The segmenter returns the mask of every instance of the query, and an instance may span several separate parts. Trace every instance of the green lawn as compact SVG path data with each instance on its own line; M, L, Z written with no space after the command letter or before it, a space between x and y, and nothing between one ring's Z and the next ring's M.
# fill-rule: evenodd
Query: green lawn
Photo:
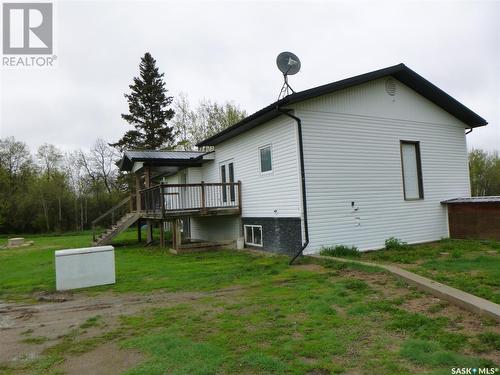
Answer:
M125 246L116 248L117 285L78 291L92 295L112 291L117 293L138 292L208 292L236 286L238 291L229 295L207 294L202 298L162 308L146 308L142 313L122 316L118 325L112 325L93 337L82 335L86 328L107 325L96 316L73 329L44 351L42 357L25 364L0 364L0 373L58 373L58 365L68 356L77 355L92 350L109 341L117 342L122 348L133 348L145 353L145 360L127 374L308 374L353 373L380 374L450 374L450 367L473 367L494 366L493 359L500 355L500 338L498 326L489 321L484 321L472 330L467 323L471 318L468 312L455 313L443 303L435 303L428 309L415 308L433 300L429 296L415 291L379 269L325 261L323 270L314 265L288 267L288 257L262 257L243 252L225 251L175 256L158 248L143 248L133 243L133 232L128 232L119 240ZM12 250L0 250L0 299L31 301L35 291L54 291L53 249L88 245L89 234L63 237L33 237L34 247ZM34 332L33 346L46 341Z
M362 260L396 264L414 272L500 304L500 242L494 241L460 240L444 239L437 242L403 247L403 248L362 253L360 259Z

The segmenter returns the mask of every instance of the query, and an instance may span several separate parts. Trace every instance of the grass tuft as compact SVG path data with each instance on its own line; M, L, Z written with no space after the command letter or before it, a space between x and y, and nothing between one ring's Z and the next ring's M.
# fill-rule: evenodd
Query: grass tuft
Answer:
M479 353L484 353L494 351L500 351L500 334L493 332L485 332L477 335L474 341L473 340L473 350Z
M99 326L101 323L101 317L102 316L99 315L89 318L82 324L80 326L81 329L87 329L87 328Z
M43 336L35 336L33 337L28 337L23 339L22 342L25 343L29 344L38 345L42 344L49 340L47 337Z
M411 339L403 343L400 353L402 357L411 361L419 365L443 367L469 367L474 368L491 366L492 362L485 359L469 357L446 350L443 349L437 342Z
M320 255L326 256L341 257L356 257L356 258L360 256L360 253L357 247L353 246L339 245L337 245L333 247L323 247L320 251Z

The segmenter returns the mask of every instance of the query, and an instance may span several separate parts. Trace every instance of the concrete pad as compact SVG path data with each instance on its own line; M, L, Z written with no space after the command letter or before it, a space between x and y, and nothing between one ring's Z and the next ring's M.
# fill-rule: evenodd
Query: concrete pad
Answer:
M15 247L22 246L24 243L25 239L23 238L9 238L8 241L8 247Z
M493 319L500 323L500 305L490 301L424 277L408 271L396 266L373 263L341 258L316 255L309 255L310 257L347 263L354 263L382 268L393 274L419 289L467 310L485 317Z

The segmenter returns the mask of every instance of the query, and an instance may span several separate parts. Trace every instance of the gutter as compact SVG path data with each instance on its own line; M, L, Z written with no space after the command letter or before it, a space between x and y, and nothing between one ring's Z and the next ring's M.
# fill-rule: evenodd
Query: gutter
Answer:
M297 125L299 146L300 160L301 184L302 188L302 200L304 223L305 241L299 250L291 260L289 263L291 266L297 258L301 255L309 243L308 223L307 210L306 187L303 146L302 132L302 128L301 119L293 115L286 111L279 108L278 104L275 109L282 114L287 116L291 118L296 121Z

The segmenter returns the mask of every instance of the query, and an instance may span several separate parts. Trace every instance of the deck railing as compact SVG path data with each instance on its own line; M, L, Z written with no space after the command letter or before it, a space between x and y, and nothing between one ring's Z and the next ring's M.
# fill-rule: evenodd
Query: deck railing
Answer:
M147 213L164 216L177 212L189 211L205 213L211 210L228 208L241 209L241 182L227 183L206 183L202 182L197 184L163 184L141 190L141 210Z

